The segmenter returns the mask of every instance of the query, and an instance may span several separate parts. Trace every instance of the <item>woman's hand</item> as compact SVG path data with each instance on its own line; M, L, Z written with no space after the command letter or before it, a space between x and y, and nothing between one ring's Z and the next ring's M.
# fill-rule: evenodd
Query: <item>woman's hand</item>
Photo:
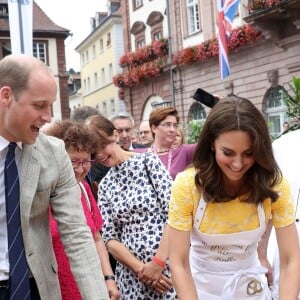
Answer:
M139 279L144 282L151 282L158 281L160 278L162 274L163 268L152 261L149 262L144 264L144 265L142 269L138 274Z
M109 294L110 300L118 300L122 297L121 296L115 281L113 280L106 280L106 286Z
M157 281L152 282L152 285L151 285L154 289L160 293L168 292L173 286L172 280L168 277L166 275L162 274L159 280Z
M262 266L268 269L268 272L266 274L268 285L269 287L273 285L273 274L272 267L267 258L265 257L266 258L261 258L259 259Z

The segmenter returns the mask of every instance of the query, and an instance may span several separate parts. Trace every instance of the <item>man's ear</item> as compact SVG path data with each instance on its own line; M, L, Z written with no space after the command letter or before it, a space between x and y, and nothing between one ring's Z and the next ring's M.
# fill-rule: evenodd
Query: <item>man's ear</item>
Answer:
M3 86L0 90L0 99L1 105L7 106L11 103L12 99L12 92L9 86Z
M113 135L116 142L119 143L119 140L120 136L117 130L116 129L113 131Z

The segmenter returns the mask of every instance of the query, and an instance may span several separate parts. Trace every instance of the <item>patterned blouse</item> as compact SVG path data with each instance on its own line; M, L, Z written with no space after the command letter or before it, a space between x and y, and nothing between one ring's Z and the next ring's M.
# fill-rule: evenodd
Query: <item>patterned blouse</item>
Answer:
M116 166L111 168L99 185L98 195L98 199L102 214L105 221L103 227L102 236L105 242L114 239L124 244L137 258L145 263L150 261L155 254L160 242L164 226L167 222L168 210L172 180L165 167L156 155L152 153L144 153L135 156ZM176 299L174 289L172 289L166 294L160 295L153 288L145 286L138 278L135 273L123 265L117 262L116 271L116 280L123 299L142 299ZM166 268L166 275L170 275L169 270Z

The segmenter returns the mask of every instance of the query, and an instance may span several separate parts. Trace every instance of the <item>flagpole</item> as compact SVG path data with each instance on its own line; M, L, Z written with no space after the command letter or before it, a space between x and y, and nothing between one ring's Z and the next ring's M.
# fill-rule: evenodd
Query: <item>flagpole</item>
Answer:
M172 43L171 30L170 11L170 5L169 0L166 0L166 13L167 17L168 35L168 62L170 69L170 78L171 94L171 98L172 104L175 108L176 105L174 89L174 75L172 67Z
M24 54L33 55L32 47L33 49L33 32L32 28L33 22L33 0L8 0L9 19L9 23L11 46L12 54Z
M24 54L24 48L23 31L23 25L22 16L22 12L21 1L23 0L17 0L18 4L18 10L19 24L20 40L20 46L21 50L20 48L22 54Z

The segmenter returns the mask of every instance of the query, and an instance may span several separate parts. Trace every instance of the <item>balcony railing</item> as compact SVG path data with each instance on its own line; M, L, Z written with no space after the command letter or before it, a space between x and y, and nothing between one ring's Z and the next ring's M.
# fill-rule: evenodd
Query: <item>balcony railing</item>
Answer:
M151 103L151 105L153 109L158 108L167 107L172 106L172 101L167 101L159 102L155 101Z
M266 38L270 38L276 41L277 40L282 39L299 34L300 26L300 0L249 0L248 4L249 8L249 14L244 20L263 33Z

